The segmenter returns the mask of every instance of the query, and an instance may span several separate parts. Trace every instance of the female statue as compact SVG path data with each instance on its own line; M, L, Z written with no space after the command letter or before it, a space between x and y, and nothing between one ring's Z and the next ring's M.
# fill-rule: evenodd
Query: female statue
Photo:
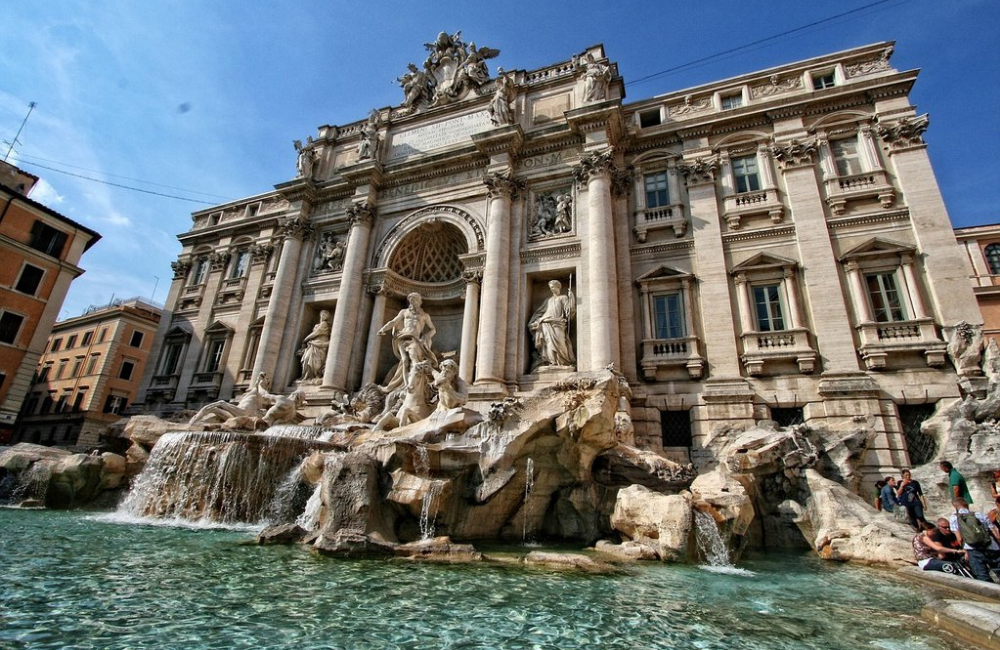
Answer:
M298 353L301 357L301 380L313 382L322 380L331 333L330 312L323 309L320 313L320 320L314 327L310 334L303 339L302 346Z
M568 329L570 321L575 317L575 297L571 288L566 296L560 295L561 283L555 279L547 283L552 294L532 316L528 326L533 335L534 344L540 358L534 368L545 366L575 366L575 357L569 335Z

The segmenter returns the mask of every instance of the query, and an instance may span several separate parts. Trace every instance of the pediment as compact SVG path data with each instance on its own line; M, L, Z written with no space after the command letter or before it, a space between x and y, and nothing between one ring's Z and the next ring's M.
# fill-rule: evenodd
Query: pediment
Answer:
M752 271L767 270L779 268L794 268L798 266L798 261L771 254L765 253L759 253L735 266L732 270L733 273L744 273Z
M848 251L840 259L841 263L854 259L860 259L877 256L911 254L915 252L915 247L911 245L879 237L875 237Z
M179 322L171 325L171 326L164 336L166 338L188 338L192 336L193 329L189 322Z
M206 329L206 333L232 333L235 331L231 327L220 321L215 321L211 326Z
M635 282L640 285L646 284L653 281L662 280L681 280L694 277L690 273L662 265L638 277Z

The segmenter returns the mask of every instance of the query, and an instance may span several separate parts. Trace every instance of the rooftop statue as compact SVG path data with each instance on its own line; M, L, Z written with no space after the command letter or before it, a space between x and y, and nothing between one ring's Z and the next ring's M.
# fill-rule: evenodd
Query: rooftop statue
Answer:
M494 126L506 126L514 123L514 116L511 105L517 94L511 74L503 72L503 68L498 68L498 77L496 81L494 95L488 109L490 114L491 121Z
M581 64L585 69L584 101L589 102L603 101L608 99L608 92L612 76L612 72L610 66L597 61L592 54L587 54L586 61Z
M471 90L480 88L489 81L490 77L486 61L497 56L500 50L484 47L477 47L475 43L465 44L460 31L453 34L441 32L433 42L424 44L428 54L421 69L414 63L408 64L408 72L396 79L404 91L403 107L409 112L427 106L440 106L461 99Z

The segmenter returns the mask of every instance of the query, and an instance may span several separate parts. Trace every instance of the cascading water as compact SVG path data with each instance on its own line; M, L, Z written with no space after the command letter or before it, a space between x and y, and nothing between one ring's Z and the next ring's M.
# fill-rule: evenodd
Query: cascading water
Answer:
M430 464L429 453L427 447L423 445L417 445L415 451L416 452L413 458L414 470L418 476L427 476L430 470Z
M322 508L322 481L316 485L312 494L309 498L303 511L297 518L295 523L304 529L311 532L319 529L320 519L320 515Z
M528 458L526 463L525 476L525 487L523 513L523 520L522 541L526 543L530 542L528 524L530 512L530 503L529 499L534 487L534 464L532 459Z
M314 450L327 448L327 444L304 438L255 433L221 432L178 432L164 435L157 443L146 465L129 494L119 508L119 513L127 516L185 520L194 522L262 524L273 520L277 493L307 454ZM286 494L294 492L290 486Z
M738 568L732 564L728 547L720 534L715 519L708 513L696 509L693 514L698 548L706 563L701 567L711 572L754 576L753 572Z
M442 488L441 483L437 481L432 481L428 490L423 499L419 524L422 540L429 540L434 537L438 510L438 503Z

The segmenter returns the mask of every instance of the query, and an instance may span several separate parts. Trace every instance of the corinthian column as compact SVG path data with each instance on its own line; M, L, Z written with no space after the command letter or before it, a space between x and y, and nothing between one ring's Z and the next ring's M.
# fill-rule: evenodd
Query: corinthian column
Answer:
M620 364L620 349L618 325L618 303L611 186L611 173L614 167L612 149L601 152L596 152L584 158L575 170L577 180L586 184L588 197L587 234L585 243L588 262L585 300L590 324L590 342L589 361L585 366L581 357L581 370L594 370L603 368L612 363Z
M480 284L482 280L482 274L480 270L470 269L462 273L466 283L465 303L463 314L459 376L468 383L472 381L475 366L476 346L479 322L479 304Z
M266 313L257 355L254 363L253 378L263 371L273 380L279 352L282 346L282 336L291 306L290 300L296 280L297 269L303 241L308 239L313 235L314 229L303 214L283 219L277 232L284 238L277 271Z
M371 229L375 211L373 206L367 202L352 204L346 212L352 224L345 258L338 299L331 328L331 340L324 370L323 387L341 391L345 391L352 347L356 339L360 302L364 291L362 273L364 269Z
M492 384L492 388L500 389L504 383L504 367L506 355L506 334L505 327L508 302L508 288L512 282L509 276L509 264L511 229L510 221L512 200L517 194L520 183L514 179L512 171L489 173L484 180L490 199L487 220L486 256L482 286L478 356L476 362L476 384Z

